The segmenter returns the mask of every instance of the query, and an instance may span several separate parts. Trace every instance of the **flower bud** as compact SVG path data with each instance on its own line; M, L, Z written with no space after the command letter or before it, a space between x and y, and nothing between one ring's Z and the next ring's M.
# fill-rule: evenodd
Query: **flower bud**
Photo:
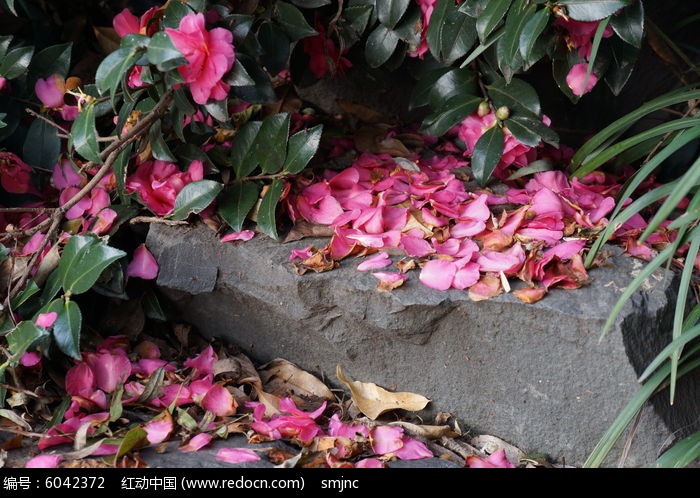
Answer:
M479 117L483 117L490 113L490 107L488 101L484 100L479 105L477 111L477 113Z
M500 106L496 111L496 116L500 121L507 119L509 116L509 108L505 106Z

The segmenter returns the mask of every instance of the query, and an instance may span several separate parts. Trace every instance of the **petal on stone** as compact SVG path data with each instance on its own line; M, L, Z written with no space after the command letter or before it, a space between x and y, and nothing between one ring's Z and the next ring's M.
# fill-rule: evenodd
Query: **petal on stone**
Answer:
M428 287L439 290L446 290L450 288L457 269L453 261L438 259L434 259L427 262L423 267L420 274L419 279L422 283Z
M259 455L255 451L245 448L220 448L216 454L216 460L232 464L257 461L261 459Z

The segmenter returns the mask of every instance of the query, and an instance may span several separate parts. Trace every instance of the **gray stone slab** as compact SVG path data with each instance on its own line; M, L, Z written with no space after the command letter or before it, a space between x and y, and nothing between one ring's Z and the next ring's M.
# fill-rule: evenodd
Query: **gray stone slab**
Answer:
M422 394L432 399L429 409L452 412L474 432L498 435L527 452L545 452L560 462L580 466L621 409L637 390L636 376L667 340L674 295L672 278L655 273L627 305L611 333L599 343L600 329L624 287L644 263L619 255L612 258L608 267L591 271L592 284L576 291L555 290L539 303L527 305L508 294L482 302L472 302L464 291L434 291L419 283L415 272L404 286L388 294L375 291L376 278L356 270L356 261L346 259L336 271L297 276L287 262L291 249L322 241L306 240L284 246L260 235L245 243L223 244L204 225L187 228L152 225L146 242L161 266L157 283L173 299L185 319L197 326L202 334L233 341L259 362L282 356L333 381L337 363L353 378ZM646 409L637 427L626 466L649 466L672 435L698 429L700 384L695 377L682 381L683 401L670 412L666 402L659 402L656 410ZM620 446L605 464L615 465Z

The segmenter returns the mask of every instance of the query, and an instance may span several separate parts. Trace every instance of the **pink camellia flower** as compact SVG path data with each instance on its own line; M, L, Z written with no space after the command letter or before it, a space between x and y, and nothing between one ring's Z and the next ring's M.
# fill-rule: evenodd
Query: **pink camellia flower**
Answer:
M221 242L242 241L246 241L250 240L255 236L255 232L251 230L242 230L244 231L234 232L226 235L221 238Z
M223 76L230 70L233 65L235 57L232 32L223 28L215 28L210 31L205 30L205 19L202 13L186 15L182 18L178 29L166 28L166 32L171 38L174 44L187 60L188 64L177 68L185 82L189 85L194 101L199 104L205 104L210 100L223 100L228 95L229 85L222 81Z
M40 363L42 358L41 353L34 351L30 352L25 352L20 359L20 365L27 367L31 367L36 365Z
M58 109L64 107L64 96L66 92L66 85L64 77L57 74L53 74L45 79L38 79L35 85L35 93L45 107L52 109Z
M56 320L58 316L58 312L51 312L39 314L35 321L36 325L41 327L48 328L52 326Z
M31 174L32 170L30 166L25 163L19 157L13 153L4 151L0 151L0 184L5 191L18 194L27 193L32 191L33 187L31 183Z
M176 164L157 160L146 162L140 165L134 174L128 177L126 183L126 188L129 193L137 191L146 206L159 216L165 216L173 210L177 194L189 183L203 179L204 175L203 162L198 160L193 161L186 172L180 171Z
M117 34L122 37L128 34L142 34L150 36L158 29L157 23L149 23L158 10L158 7L152 7L143 14L140 19L132 13L128 9L124 9L113 18L113 26Z
M4 77L0 76L0 92L2 92L7 86L7 79Z
M391 265L392 262L389 256L386 252L380 252L375 255L370 257L366 259L361 263L357 267L358 271L364 271L384 268Z
M473 455L466 458L466 466L469 468L513 468L515 467L507 458L505 454L505 450L501 449L492 454L488 458L483 458Z
M43 455L38 455L32 458L25 463L25 468L57 468L62 460L62 457L59 455L51 455L41 454Z
M210 443L213 438L212 434L206 433L200 433L189 440L188 443L180 447L180 450L186 452L194 452L198 451L202 448Z
M586 83L586 76L588 69L588 63L579 63L572 66L566 77L566 83L574 94L578 96L581 96L590 91L598 82L598 76L593 72L591 72Z
M590 22L584 21L579 21L558 16L554 23L555 26L560 26L567 30L568 33L566 37L567 45L571 48L577 48L579 57L588 59L590 57L592 49L592 42L600 21L594 21ZM605 29L603 34L603 38L610 38L613 34L613 28L608 24Z
M259 455L255 451L245 448L222 448L217 451L215 458L219 461L234 464L257 461L261 459Z
M137 277L146 280L151 280L156 278L159 270L159 266L156 260L145 244L141 243L134 251L133 259L128 265L126 273L128 277Z

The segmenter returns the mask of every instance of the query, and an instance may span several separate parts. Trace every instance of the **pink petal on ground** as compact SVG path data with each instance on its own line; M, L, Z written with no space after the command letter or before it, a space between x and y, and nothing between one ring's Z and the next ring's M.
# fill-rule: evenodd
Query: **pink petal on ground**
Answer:
M598 76L593 72L591 72L586 83L586 76L588 69L588 63L581 63L573 65L566 77L566 83L574 94L578 96L584 95L584 94L589 92L598 82Z
M420 274L419 279L422 283L428 287L439 290L446 290L450 288L457 269L453 261L438 259L434 259L427 262L423 267Z
M65 376L65 385L66 391L69 395L76 396L88 397L94 392L96 385L94 373L90 366L86 362L80 361L68 370Z
M421 237L410 236L406 234L402 234L399 248L400 246L410 257L424 257L435 252L434 248L432 247L430 243Z
M370 433L371 446L375 454L382 455L389 453L393 453L402 448L403 444L403 430L401 427L387 426L376 426Z
M404 436L403 439L403 446L398 450L395 453L398 458L402 460L416 460L420 459L431 458L434 456L424 443L410 437Z
M29 367L37 365L41 362L42 356L39 352L34 351L32 352L25 352L20 359L20 363L22 366Z
M363 271L379 269L384 268L391 265L392 261L389 256L386 252L381 252L377 254L366 259L356 267L358 271Z
M184 366L195 369L195 378L199 378L213 373L214 364L217 360L217 357L213 350L212 346L208 346L203 352L185 361Z
M246 448L220 448L216 454L216 460L232 464L258 461L262 458L254 451Z
M536 215L541 216L549 215L553 214L557 216L563 216L564 210L561 199L559 195L546 188L543 188L532 197L532 210Z
M488 195L482 193L480 196L460 209L459 220L474 220L485 221L490 217L491 213L487 205Z
M100 456L113 455L117 453L119 449L120 445L116 444L111 444L103 442L96 450L92 452L91 456Z
M458 238L461 238L473 236L483 231L486 225L483 221L473 220L465 222L460 222L451 227L450 232L451 236Z
M526 303L531 304L537 302L543 298L547 293L547 289L543 287L536 287L532 288L528 288L516 289L513 293L518 299Z
M236 412L236 408L233 397L229 391L226 388L219 384L215 384L207 392L201 401L201 406L205 409L213 413L218 416L226 416L231 415Z
M471 300L476 301L484 300L499 295L502 291L500 278L494 277L488 274L484 274L478 282L470 287L468 293Z
M469 262L457 270L454 276L451 286L456 289L460 289L461 290L470 287L478 282L480 278L480 268L478 264L473 262Z
M525 261L525 253L520 244L516 244L511 248L503 252L493 251L483 251L478 257L477 262L480 266L482 272L498 272L502 271L507 274L511 274L517 272Z
M108 405L107 400L106 393L100 389L96 389L87 399L88 399L101 409L106 409Z
M558 243L563 236L563 231L559 230L532 228L520 228L516 234L522 239L528 240L543 241L546 246L552 246Z
M358 434L364 437L369 437L370 432L369 428L361 424L351 425L342 423L337 413L330 418L328 429L328 434L331 436L336 436L345 437L351 439L355 439Z
M137 362L132 364L132 374L139 374L145 376L149 376L159 368L163 366L165 371L174 371L175 367L164 360L159 359L155 358L143 358Z
M189 440L188 443L180 447L180 450L186 452L195 452L206 446L210 443L213 438L212 434L204 433L200 433Z
M95 354L86 354L86 361L94 373L96 386L107 393L113 392L119 384L125 383L131 373L131 363L126 355L118 353L99 353Z
M408 275L396 272L375 272L371 274L380 281L380 285L386 285L392 287L398 287L409 278Z
M162 418L151 420L142 427L146 431L149 444L158 444L168 439L173 430L173 423L172 419L169 415Z
M317 418L322 415L325 410L327 406L327 402L325 401L315 410L312 412L307 412L303 411L296 407L296 404L292 398L287 397L279 399L279 407L280 411L292 414L298 417L308 418L313 420Z
M52 326L57 319L58 313L56 312L45 313L39 314L35 322L36 325L41 327L48 328Z
M228 242L241 240L242 241L247 241L252 239L255 235L254 231L250 230L244 230L237 232L231 233L226 235L221 238L221 242Z
M355 465L355 468L383 468L385 467L384 463L380 460L375 458L367 458L357 462Z
M39 455L34 457L27 461L24 468L57 468L62 460L62 457L59 455Z
M289 261L292 261L296 259L300 259L305 260L313 255L314 245L310 245L306 247L301 249L293 249L290 254Z
M469 468L512 468L516 467L506 458L505 450L501 449L491 455L487 458L482 458L474 455L466 458L466 466Z
M130 277L137 277L146 280L151 280L156 278L158 273L159 267L157 262L153 255L147 248L145 244L141 244L134 250L133 259L128 265L126 274Z
M26 255L32 254L37 251L41 243L43 242L45 235L43 232L38 232L32 236L25 244L22 249L21 254Z
M186 386L177 384L171 384L164 387L162 396L153 401L152 404L155 406L168 408L175 401L175 406L179 406L192 403L193 402L190 391Z
M568 260L575 254L579 254L584 247L586 242L582 238L577 240L565 241L547 250L543 254L543 259L550 259L554 256L558 257L562 260Z

